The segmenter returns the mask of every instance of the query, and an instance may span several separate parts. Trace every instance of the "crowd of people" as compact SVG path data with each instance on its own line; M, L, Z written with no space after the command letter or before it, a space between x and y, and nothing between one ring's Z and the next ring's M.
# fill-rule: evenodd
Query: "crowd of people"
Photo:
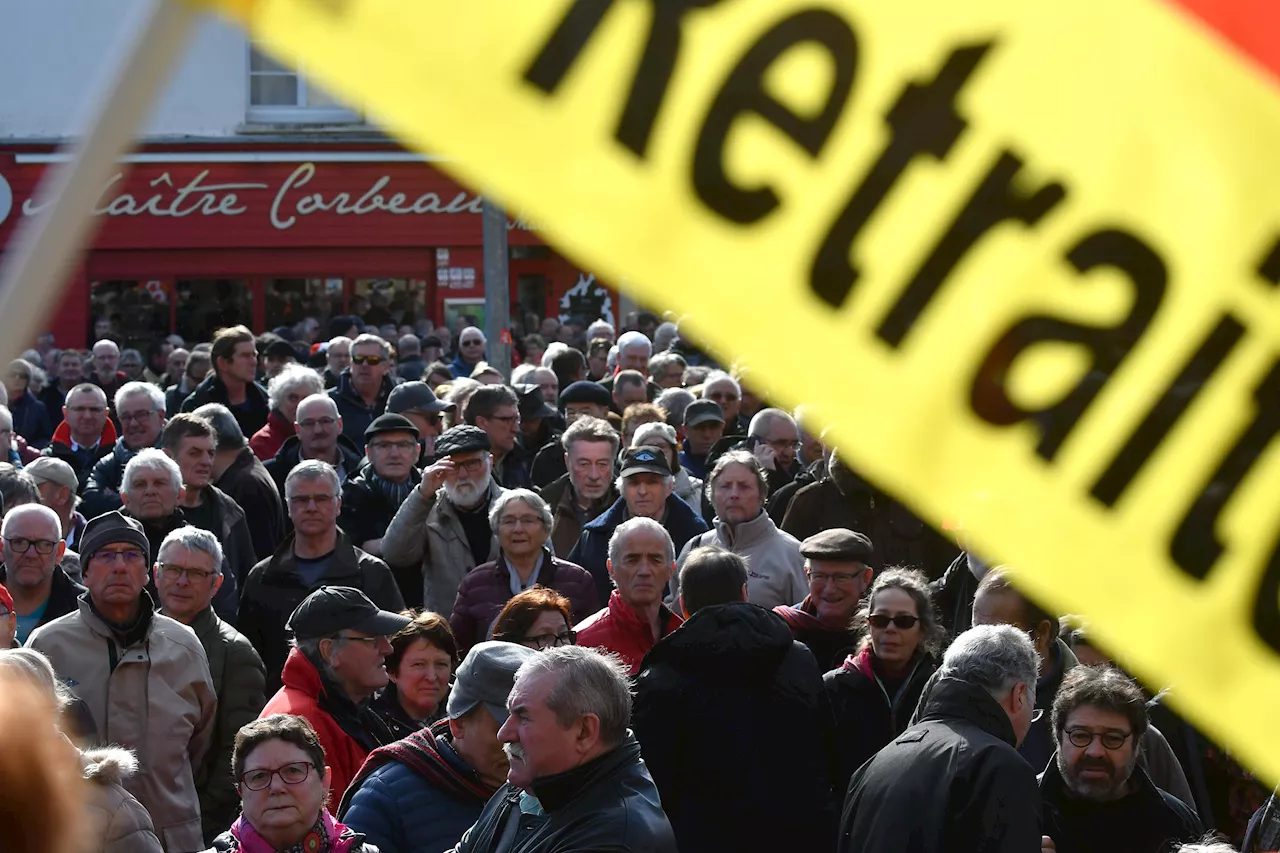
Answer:
M0 678L0 741L73 770L78 807L37 807L50 851L425 853L873 851L1275 851L1280 841L1280 809L1233 757L1168 707L1168 694L1128 676L1078 619L1049 612L1020 592L1005 567L991 565L862 477L807 410L771 407L744 370L716 363L677 324L643 312L618 331L606 321L523 321L511 365L490 363L485 333L464 318L451 328L374 326L350 315L257 335L238 325L190 347L177 336L123 352L109 322L89 352L58 348L49 334L7 367L0 399Z

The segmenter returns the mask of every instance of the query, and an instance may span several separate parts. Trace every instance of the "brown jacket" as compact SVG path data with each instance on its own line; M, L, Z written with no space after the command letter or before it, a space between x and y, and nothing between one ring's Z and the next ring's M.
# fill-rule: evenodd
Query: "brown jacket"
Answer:
M540 495L548 504L553 514L553 523L551 543L555 555L562 558L567 557L577 543L581 533L582 525L594 519L611 507L619 496L612 484L604 497L584 513L580 514L570 476L566 474L540 490Z
M86 807L89 828L87 853L161 853L162 849L147 811L123 786L124 781L135 775L138 768L138 761L130 751L117 747L108 747L80 753L83 776L91 785Z
M449 617L462 579L476 564L464 530L451 501L447 499L443 487L428 499L423 497L421 487L414 487L387 528L382 542L383 558L388 564L404 567L420 565L423 579L423 601L426 609ZM506 490L491 479L488 498L489 505ZM497 538L493 536L487 562L498 559L499 549Z
M207 750L215 724L216 698L206 654L192 629L155 612L142 640L122 648L111 629L91 608L87 594L80 599L78 610L34 630L27 645L44 653L77 697L87 704L103 741L133 749L144 772L122 781L126 789L148 810L166 853L194 853L203 849L200 806L193 777Z

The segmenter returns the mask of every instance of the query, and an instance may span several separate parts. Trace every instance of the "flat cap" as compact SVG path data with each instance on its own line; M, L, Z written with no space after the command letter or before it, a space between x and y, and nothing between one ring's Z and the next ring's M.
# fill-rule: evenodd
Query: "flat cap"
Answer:
M435 451L437 459L460 453L476 451L490 451L492 447L490 439L486 432L478 427L470 425L458 425L443 432L435 441Z
M874 549L871 540L865 535L846 528L831 528L810 536L801 543L801 554L806 558L829 561L855 561L869 566L874 564Z
M569 404L596 404L608 409L613 401L609 391L602 385L596 382L588 380L581 380L571 384L560 393L558 401L561 408Z
M40 456L23 469L39 483L44 482L66 487L74 492L79 489L79 482L75 472L67 462L51 457Z
M515 675L522 664L537 654L533 649L518 644L498 641L488 641L477 644L470 650L455 674L454 684L449 694L447 705L448 719L458 719L483 702L500 727L508 720L507 699L513 686Z
M420 435L419 431L412 421L400 414L392 413L386 413L374 419L364 433L366 441L376 435L391 432L409 432L416 440Z

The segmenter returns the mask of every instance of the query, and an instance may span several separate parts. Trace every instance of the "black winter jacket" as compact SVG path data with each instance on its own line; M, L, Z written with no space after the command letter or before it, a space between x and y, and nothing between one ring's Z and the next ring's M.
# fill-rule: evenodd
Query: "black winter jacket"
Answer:
M264 463L264 467L275 483L282 500L285 498L285 480L292 469L301 461L301 440L295 435L285 440L276 456ZM362 452L344 435L338 435L337 448L341 458L340 478L344 480L357 476L361 468ZM286 511L286 531L292 531L292 525L288 520Z
M207 403L220 403L229 409L246 437L250 437L266 425L270 410L269 399L265 388L256 383L250 383L246 388L246 399L243 407L230 404L226 386L212 369L206 377L181 404L180 412L190 412Z
M244 512L255 563L270 556L284 537L284 511L281 493L276 489L274 481L263 465L246 445L235 460L220 477L216 485L241 507Z
M290 649L286 624L297 605L316 587L306 587L294 564L294 537L291 533L271 557L260 562L250 571L243 588L236 626L250 641L261 656L266 668L266 692L269 697L280 688L280 677ZM339 531L333 558L326 573L316 585L346 586L361 589L380 609L397 612L404 609L403 599L386 563L354 546L346 535Z
M520 790L507 783L490 799L476 824L466 832L454 853L607 853L677 853L673 831L660 803L658 792L641 757L639 744L629 734L620 746L577 768L534 781L531 791L546 812L542 815L519 815L516 839L510 847L502 846L503 829L513 809L519 810Z
M1034 773L1014 747L1017 738L1007 714L984 688L952 678L934 678L921 702L920 719L854 773L847 792L840 827L838 853L1036 853L1040 844L1039 794Z
M782 618L764 608L744 602L704 607L647 652L636 679L633 726L682 853L768 853L783 850L824 852L833 850L838 806L834 790L833 719L818 666L808 648L794 640Z
M351 373L348 367L340 376L336 387L329 391L328 395L336 404L342 423L342 434L363 454L365 447L365 431L376 418L385 412L387 399L396 384L392 376L384 376L378 396L372 407L366 405L358 392L351 383Z

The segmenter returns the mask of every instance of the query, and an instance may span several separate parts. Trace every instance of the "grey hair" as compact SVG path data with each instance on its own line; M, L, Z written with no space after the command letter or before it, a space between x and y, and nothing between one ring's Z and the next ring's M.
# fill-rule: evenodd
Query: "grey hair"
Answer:
M663 535L666 543L666 563L675 563L675 549L669 533L662 525L652 519L645 517L633 517L617 526L611 536L608 545L608 558L610 562L616 563L620 555L623 541L632 533L641 530Z
M27 647L0 649L0 669L16 673L34 687L42 691L61 710L69 706L73 700L73 694L57 676L49 659L40 651Z
M380 349L381 357L385 359L389 357L391 353L391 348L389 343L384 339L377 335L366 333L362 333L353 340L351 347L352 351L358 346L376 344Z
M659 440L678 450L680 445L674 428L666 423L653 422L643 424L636 429L632 441L632 447L651 445L652 441Z
M337 643L342 642L341 637L336 636L327 638L311 638L300 640L295 638L292 643L322 674L335 683L339 681L335 672L320 650L320 644L323 639L330 639Z
M118 412L128 397L146 395L150 400L154 409L163 415L166 410L166 403L164 391L150 382L132 381L126 383L119 388L114 396L113 405Z
M545 530L549 533L553 524L553 517L547 502L536 493L529 489L524 488L508 489L493 501L489 513L489 521L491 529L496 532L498 530L503 513L510 502L518 500L524 502L539 515Z
M2 424L5 429L12 431L13 427L13 421L11 412L7 405L0 405L0 424ZM0 450L8 451L8 448L0 448Z
M285 499L292 497L294 484L301 480L311 481L321 479L327 479L333 487L335 497L339 497L341 493L341 482L334 467L328 463L318 460L305 460L294 466L287 476L285 482Z
M670 388L661 392L653 402L667 414L667 423L673 427L683 426L685 411L689 405L696 401L697 397L691 392L684 388Z
M654 348L658 351L664 351L670 348L671 345L678 335L678 328L675 323L668 322L664 322L656 328L654 335Z
M616 455L620 445L620 438L618 434L605 420L591 416L582 416L567 428L561 437L561 442L567 454L576 441L605 442L610 443L612 450L611 455Z
M215 577L220 575L222 570L223 554L222 548L217 538L210 532L187 524L170 532L161 543L155 556L156 563L163 562L163 555L169 547L178 546L193 551L203 552L213 557Z
M343 335L332 337L328 342L328 348L331 348L335 345L345 344L349 345L352 343L352 339Z
M154 448L145 448L132 457L126 464L121 481L121 490L127 492L131 490L131 482L134 473L139 470L163 470L168 473L175 489L182 488L182 473L176 462L161 450Z
M998 700L1019 683L1026 684L1033 692L1037 683L1040 659L1028 635L1019 629L1008 625L983 625L973 627L959 635L946 651L939 675L953 678L980 686Z
M620 494L622 494L625 482L625 478L620 475L615 478L614 485L616 491ZM674 486L674 474L662 475L662 481L665 486ZM633 445L633 447L638 445Z
M727 372L720 370L713 370L707 375L702 383L703 389L703 397L706 398L706 390L713 384L726 381L730 382L734 387L738 397L740 398L742 394L741 384L737 379Z
M589 647L572 645L550 648L528 658L518 669L515 676L515 687L539 676L553 674L559 677L546 697L545 704L555 715L560 726L567 729L584 716L590 713L598 718L600 739L605 745L615 746L625 739L631 716L632 698L627 666L616 655L603 653Z
M763 439L776 423L785 422L796 428L798 436L799 429L795 419L785 411L775 408L766 408L761 410L751 419L748 429L748 436Z
M1236 849L1230 844L1225 842L1216 842L1212 840L1215 836L1211 833L1203 842L1187 844L1179 846L1174 853L1237 853Z
M649 338L642 333L637 331L629 331L619 337L616 344L619 353L629 350L642 348L651 354L652 352L652 343Z
M728 467L735 464L742 465L748 468L756 478L762 502L769 494L769 489L765 471L752 453L745 450L731 450L722 454L716 462L706 481L706 496L714 506L715 486L720 477Z
M35 364L23 358L19 358L11 361L8 365L8 372L17 374L29 382L31 379L35 368Z
M512 369L510 384L513 386L524 383L533 384L528 378L534 371L542 369L534 365L528 364L522 364Z
M541 361L541 366L550 368L553 360L560 353L566 351L571 348L565 342L556 341L548 344L547 348L544 352Z
M309 392L308 396L324 393L323 381L315 370L296 364L289 364L280 373L269 381L268 386L269 406L275 410L279 410L287 396L300 386L305 386Z
M589 341L597 337L603 337L604 335L599 333L607 330L610 337L616 335L616 330L612 324L602 319L597 319L590 324L587 328L586 333L587 340Z
M687 361L680 354L672 352L660 352L649 358L648 369L649 377L655 381L662 377L668 368L673 364L678 364L682 371L688 367Z

